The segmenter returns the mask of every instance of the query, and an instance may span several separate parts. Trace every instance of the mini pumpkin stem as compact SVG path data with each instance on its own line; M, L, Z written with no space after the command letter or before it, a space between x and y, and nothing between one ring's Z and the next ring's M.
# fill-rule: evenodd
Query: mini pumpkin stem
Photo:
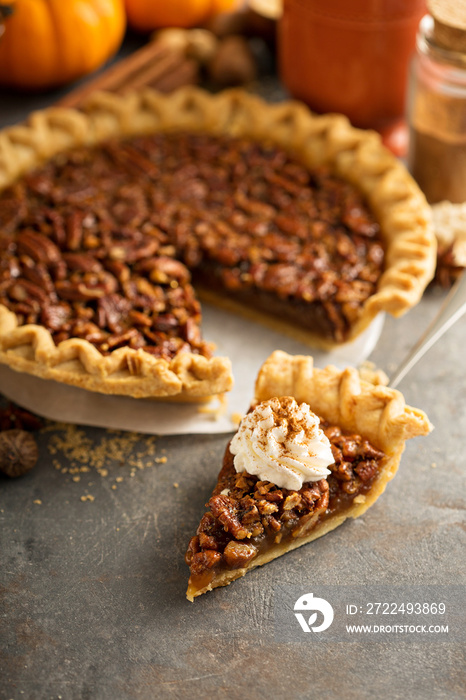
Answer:
M1 22L10 16L14 13L14 6L11 4L0 3L0 22Z

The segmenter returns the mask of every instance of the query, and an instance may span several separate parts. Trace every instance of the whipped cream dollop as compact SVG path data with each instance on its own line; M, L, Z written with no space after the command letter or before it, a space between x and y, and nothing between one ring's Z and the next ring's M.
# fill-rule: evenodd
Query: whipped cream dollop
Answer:
M293 397L272 398L260 404L244 417L237 432L230 443L230 450L234 457L234 465L237 472L245 471L250 474L259 476L261 480L269 481L281 488L299 490L304 483L323 479L331 472L326 468L334 462L330 442L319 426L319 419L306 403L298 404Z

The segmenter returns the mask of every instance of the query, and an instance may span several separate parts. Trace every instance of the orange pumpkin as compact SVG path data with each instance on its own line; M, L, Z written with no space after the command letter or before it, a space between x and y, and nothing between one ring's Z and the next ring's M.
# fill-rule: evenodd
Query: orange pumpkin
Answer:
M3 0L2 6L11 6L12 14L4 19L4 34L0 40L0 84L23 89L46 89L66 84L95 70L116 52L123 38L126 23L124 0L7 0Z
M232 10L240 4L239 0L125 0L128 22L131 27L139 31L147 32L164 27L181 27L186 28L198 25L205 21L211 16L220 12Z

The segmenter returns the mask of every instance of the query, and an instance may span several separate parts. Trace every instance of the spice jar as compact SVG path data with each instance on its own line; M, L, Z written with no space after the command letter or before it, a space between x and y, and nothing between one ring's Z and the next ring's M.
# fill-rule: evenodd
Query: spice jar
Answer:
M466 0L432 0L428 3L429 13L421 21L417 37L417 50L412 66L408 104L408 118L410 129L408 160L409 169L431 203L447 200L456 203L466 201Z
M405 116L407 83L410 61L414 50L417 27L426 10L425 0L324 0L284 0L283 11L278 27L279 68L282 81L292 96L304 101L316 112L340 112L347 115L354 125L383 131L392 128Z

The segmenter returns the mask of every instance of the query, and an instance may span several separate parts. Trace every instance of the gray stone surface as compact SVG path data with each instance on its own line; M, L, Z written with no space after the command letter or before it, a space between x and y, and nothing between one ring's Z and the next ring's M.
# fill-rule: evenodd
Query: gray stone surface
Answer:
M391 637L385 642L319 643L317 636L296 635L296 643L277 643L274 627L276 586L293 585L310 592L314 583L334 585L465 584L464 487L466 417L465 378L466 323L464 318L432 349L400 385L408 403L425 410L436 427L432 435L409 442L398 475L378 502L359 520L346 523L336 531L191 604L184 599L188 572L183 560L186 544L195 530L218 471L228 435L160 437L155 440L155 458L166 457L166 461L152 462L149 440L142 435L124 462L106 456L107 477L92 469L77 481L54 466L72 467L61 450L51 455L50 444L64 431L52 424L39 434L40 460L33 472L18 481L0 479L0 699L67 699L238 698L344 698L350 700L364 698L455 699L465 696L464 646L435 638L417 642ZM437 312L445 292L429 290L420 305L400 320L387 320L379 343L371 359L388 372L394 369ZM0 122L4 124L21 119L32 104L0 97ZM93 453L110 434L100 429L82 429ZM154 463L145 469L130 466L137 458ZM80 500L90 494L95 500Z

